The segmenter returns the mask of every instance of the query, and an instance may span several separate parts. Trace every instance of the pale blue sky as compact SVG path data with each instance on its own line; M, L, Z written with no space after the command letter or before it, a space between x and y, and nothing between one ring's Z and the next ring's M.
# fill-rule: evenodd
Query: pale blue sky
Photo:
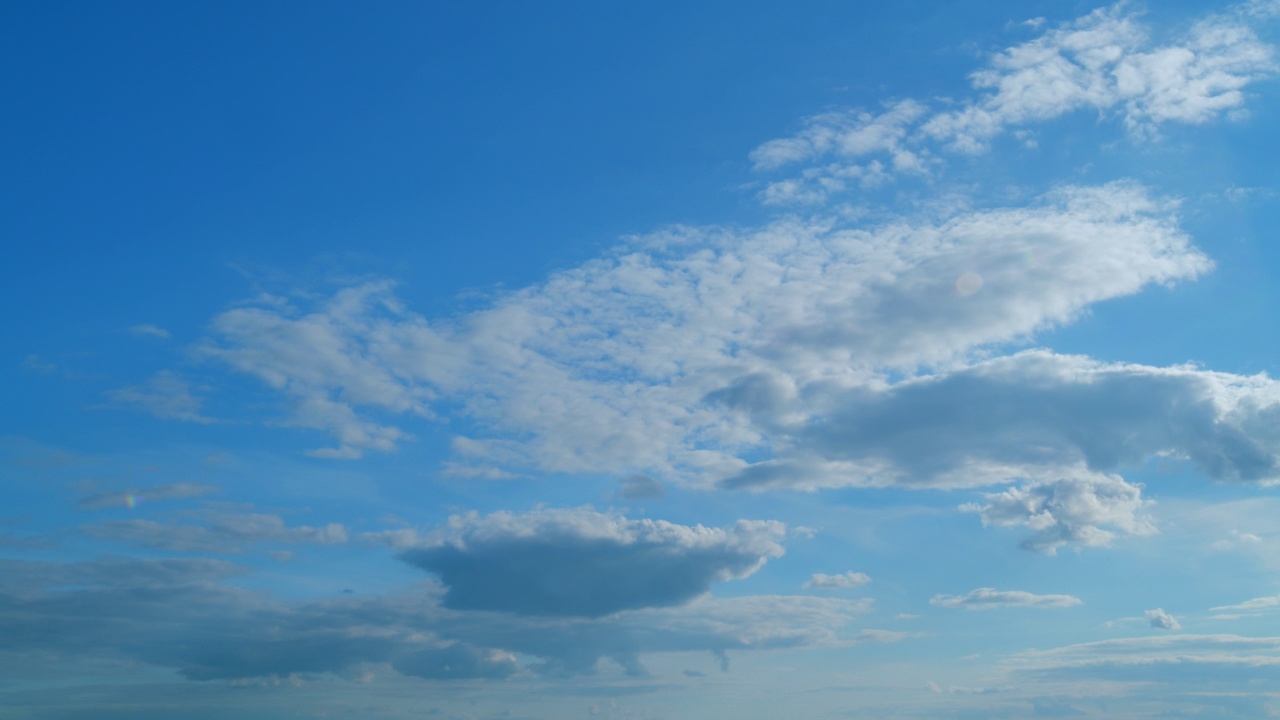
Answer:
M1276 2L988 3L598 4L84 3L3 8L0 73L11 110L0 117L0 300L5 310L0 507L0 709L20 718L292 718L813 718L1256 717L1280 711L1271 689L1280 677L1280 497L1278 290Z

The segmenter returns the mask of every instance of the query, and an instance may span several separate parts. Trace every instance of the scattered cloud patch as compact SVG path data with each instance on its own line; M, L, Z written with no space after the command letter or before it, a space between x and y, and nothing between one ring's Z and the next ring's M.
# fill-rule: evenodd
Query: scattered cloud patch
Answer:
M162 339L167 339L171 337L171 333L167 330L152 324L139 324L131 327L130 331L133 335L141 337L152 337Z
M1161 608L1145 611L1145 616L1152 628L1167 630L1178 630L1182 628L1176 618Z
M1115 475L1092 475L1029 483L997 493L984 494L984 503L962 505L961 510L980 513L984 525L1009 526L1024 526L1036 532L1023 541L1023 547L1052 555L1065 544L1092 547L1109 545L1118 533L1143 535L1155 532L1154 524L1143 509L1151 503L1141 498L1141 486L1129 483Z
M806 589L846 589L868 584L872 580L868 575L858 572L848 571L844 573L832 575L821 573L816 573L802 586Z
M161 418L200 423L210 423L215 421L201 413L202 399L194 394L189 383L171 371L161 371L145 383L111 390L107 394L110 399L122 405L135 406Z
M1058 608L1079 605L1082 601L1074 596L1057 594L1039 595L1023 591L1000 591L993 588L978 588L963 596L947 595L939 595L929 600L931 604L942 607L976 610L1016 607L1041 607Z
M207 511L202 514L204 524L172 524L140 519L108 520L85 526L82 531L93 538L138 546L186 552L243 552L246 546L276 543L333 545L345 543L348 538L346 528L340 524L332 523L320 527L302 526L288 526L280 516L257 513L235 513L223 511Z

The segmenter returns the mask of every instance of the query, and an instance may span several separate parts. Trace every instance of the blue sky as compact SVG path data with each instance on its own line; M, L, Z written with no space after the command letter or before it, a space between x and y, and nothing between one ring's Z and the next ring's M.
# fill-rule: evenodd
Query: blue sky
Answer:
M116 4L8 5L0 23L0 75L11 110L0 118L4 410L0 462L0 708L21 718L283 718L831 718L1260 717L1278 713L1280 578L1280 406L1276 228L1279 5L1248 3L950 3L648 4Z

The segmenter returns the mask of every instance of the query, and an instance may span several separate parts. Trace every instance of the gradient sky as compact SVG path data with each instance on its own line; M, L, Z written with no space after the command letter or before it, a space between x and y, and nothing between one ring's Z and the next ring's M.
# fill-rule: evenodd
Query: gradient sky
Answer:
M7 323L0 344L0 715L7 719L523 719L1206 717L1280 716L1280 346L1280 162L1280 3L999 2L801 3L8 3L1 10L0 298Z

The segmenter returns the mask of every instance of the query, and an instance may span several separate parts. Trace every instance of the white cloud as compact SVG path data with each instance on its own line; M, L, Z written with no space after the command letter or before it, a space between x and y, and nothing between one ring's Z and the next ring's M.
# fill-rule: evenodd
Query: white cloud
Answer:
M803 587L807 589L844 589L856 587L869 583L871 579L868 575L858 572L848 571L844 573L832 575L821 573L814 573L809 580L804 583Z
M1175 686L1182 692L1211 688L1221 690L1233 687L1245 690L1264 682L1272 684L1280 679L1280 638L1267 637L1253 638L1231 635L1161 635L1086 643L1042 651L1027 651L1011 659L1008 664L1024 682L1027 678L1049 681L1071 681L1096 680L1108 683L1153 683Z
M131 327L130 332L136 336L145 337L153 337L163 339L168 339L171 335L169 331L165 329L152 324L140 324Z
M1176 618L1161 608L1145 611L1145 617L1149 622L1150 626L1154 628L1168 630L1178 630L1182 628Z
M1047 607L1058 608L1079 605L1082 601L1074 596L1057 594L1038 595L1023 591L1000 591L993 588L978 588L963 596L947 595L939 595L929 600L931 604L943 607L971 610L994 609L1012 607Z
M1147 285L1195 277L1211 266L1176 227L1169 204L1152 199L1141 187L1125 184L1057 190L1029 208L964 211L940 221L897 222L869 229L783 221L749 233L685 229L638 239L613 255L555 275L546 282L499 299L490 308L452 320L431 322L401 306L387 282L347 289L307 312L278 304L233 309L217 318L203 353L260 378L293 404L292 423L330 431L339 445L319 452L339 457L392 448L408 434L384 420L393 415L431 416L433 403L446 402L479 423L476 437L458 436L453 445L472 465L568 472L643 473L705 482L737 474L745 466L741 453L770 447L772 437L820 409L821 399L846 388L883 386L883 372L949 362L983 345L1017 340L1040 328L1069 321L1091 303L1136 292ZM956 283L973 274L983 279L978 290L962 294Z
M1015 525L1027 527L1036 532L1023 541L1023 547L1052 554L1062 545L1105 546L1110 544L1117 532L1141 535L1156 532L1151 518L1144 513L1144 508L1151 503L1141 498L1141 486L1128 483L1118 476L1090 475L1046 481L1032 482L997 493L984 494L984 503L963 505L960 509L980 513L984 525L1008 526Z
M763 143L750 155L757 171L771 171L785 166L813 162L797 176L771 181L760 195L765 204L816 204L852 187L864 188L882 184L903 173L927 173L938 164L939 150L981 153L1000 135L1086 109L1121 121L1133 137L1152 138L1165 123L1201 124L1220 117L1238 115L1245 105L1244 88L1275 73L1274 48L1258 39L1248 20L1274 14L1273 0L1254 0L1237 13L1208 15L1170 43L1158 44L1125 2L1099 9L1079 19L1048 29L1036 38L993 55L986 66L970 75L975 95L951 102L949 109L937 109L917 100L901 99L877 114L859 110L826 112L809 119L797 134ZM1044 24L1042 17L1022 24L1036 30Z
M596 617L631 609L681 605L708 591L712 584L753 574L767 559L781 556L785 527L777 522L741 521L726 529L686 526L646 519L634 520L586 509L566 510L545 509L519 515L506 512L452 517L445 527L434 530L400 553L403 560L437 575L446 587L444 606L466 610L494 610L526 615Z

